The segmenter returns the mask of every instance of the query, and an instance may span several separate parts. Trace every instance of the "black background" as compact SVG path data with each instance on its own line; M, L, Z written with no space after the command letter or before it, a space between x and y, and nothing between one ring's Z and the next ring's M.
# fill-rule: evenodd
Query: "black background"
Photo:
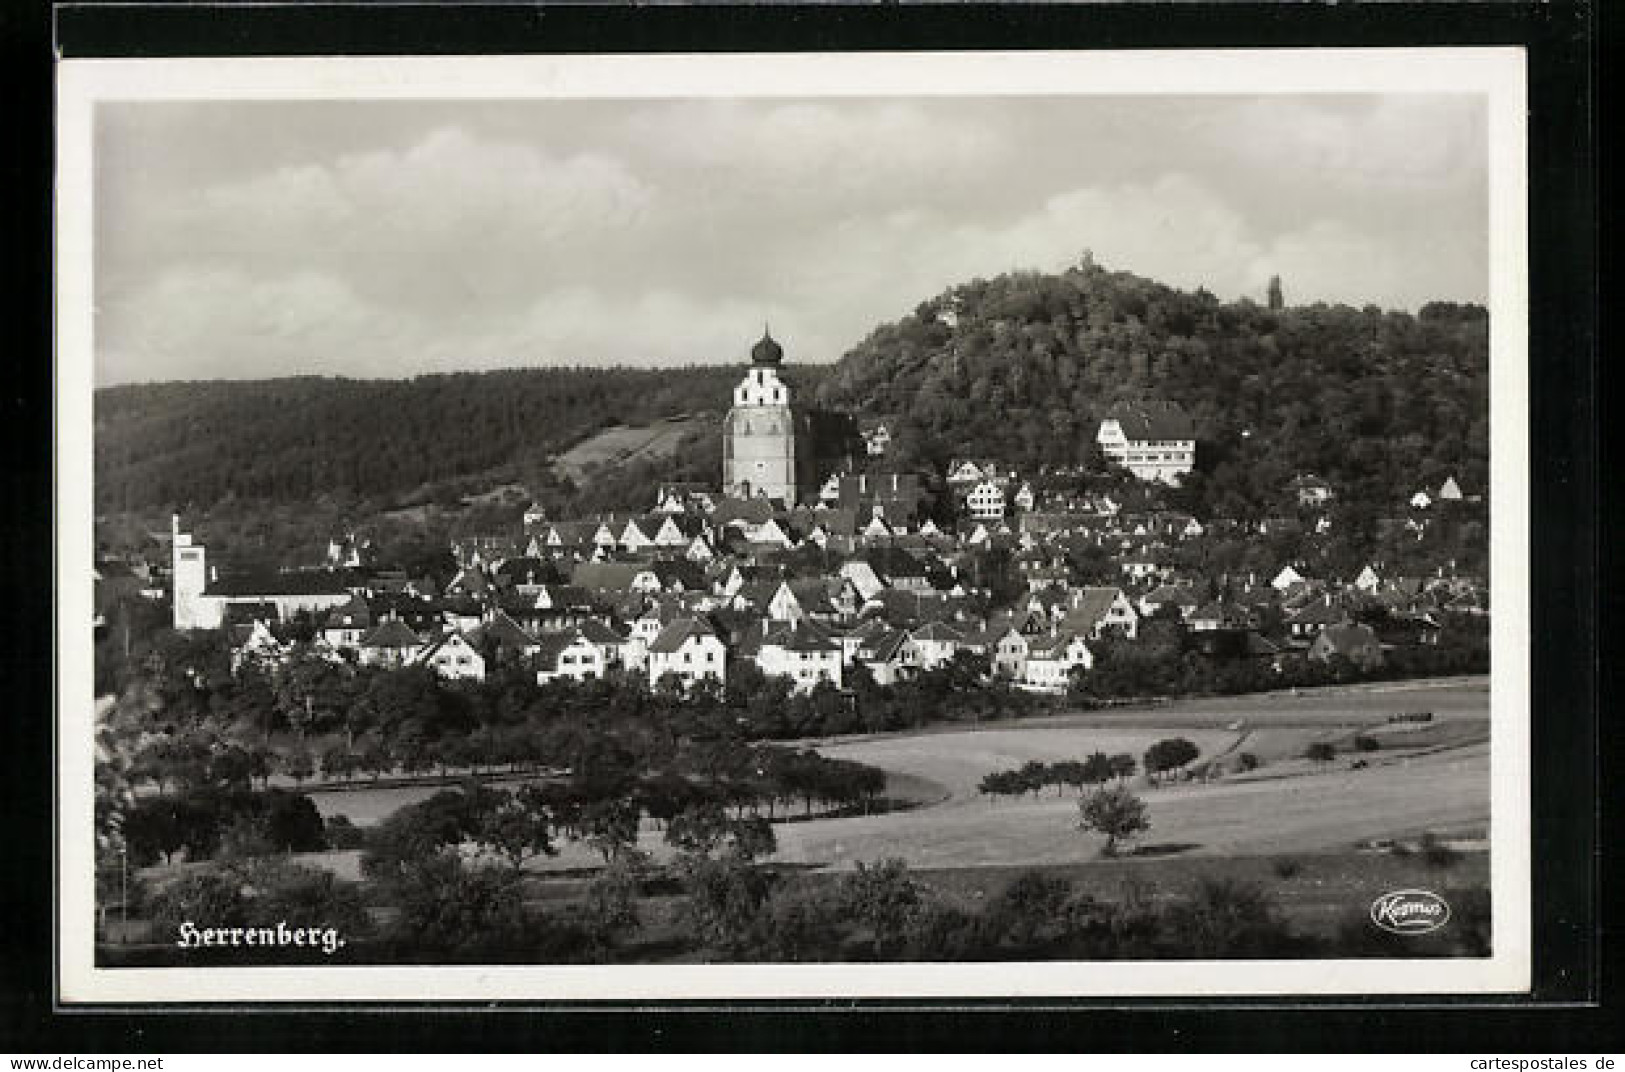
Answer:
M1615 214L1599 197L1598 58L1620 35L1585 4L1346 4L715 6L153 6L0 4L7 145L0 160L7 182L3 429L8 628L0 645L0 815L0 1050L27 1052L574 1050L756 1050L1405 1051L1617 1053L1625 1049L1616 972L1605 971L1603 915L1618 924L1621 885L1603 882L1601 847L1620 843L1621 734L1599 693L1621 677L1600 643L1617 632L1620 598L1599 553L1611 548L1615 501L1599 517L1599 378L1618 379L1599 359L1600 230ZM1302 46L1511 45L1529 49L1532 517L1535 987L1533 994L1466 1001L1078 1001L1031 1003L837 1002L735 1006L329 1006L87 1011L54 1008L52 969L53 902L51 326L52 57L974 49L1298 47Z

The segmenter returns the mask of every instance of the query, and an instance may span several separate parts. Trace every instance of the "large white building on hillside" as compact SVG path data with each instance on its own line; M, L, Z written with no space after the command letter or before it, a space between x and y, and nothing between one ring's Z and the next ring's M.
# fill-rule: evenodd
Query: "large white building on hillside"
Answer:
M1097 433L1097 441L1108 458L1127 468L1140 480L1175 483L1194 468L1196 441L1193 421L1177 403L1162 401L1134 401L1115 404L1102 421Z

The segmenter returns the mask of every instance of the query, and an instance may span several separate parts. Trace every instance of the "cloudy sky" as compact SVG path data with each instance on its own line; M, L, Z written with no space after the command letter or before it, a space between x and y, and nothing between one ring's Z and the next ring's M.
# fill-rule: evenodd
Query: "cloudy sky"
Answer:
M391 377L446 370L562 364L654 365L740 361L767 320L794 361L831 362L872 328L956 283L1013 269L1061 270L1089 248L1101 264L1220 295L1261 297L1270 274L1282 275L1289 303L1322 300L1412 309L1430 299L1485 301L1487 282L1485 109L1476 96L1373 95L1356 97L855 99L566 102L149 103L100 105L96 125L96 329L98 383L308 374Z

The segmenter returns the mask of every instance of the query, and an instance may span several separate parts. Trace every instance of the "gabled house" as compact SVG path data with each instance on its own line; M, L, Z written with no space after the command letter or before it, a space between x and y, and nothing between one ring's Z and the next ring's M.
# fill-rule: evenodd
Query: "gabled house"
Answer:
M1164 584L1153 589L1139 599L1138 609L1143 616L1148 617L1155 616L1164 606L1173 606L1178 612L1181 620L1186 618L1202 604L1192 588L1187 585L1174 585Z
M965 507L970 517L982 521L1002 520L1005 515L1007 507L1004 487L996 480L984 480L974 485L965 496Z
M1031 637L1014 626L1008 626L991 639L989 655L995 673L1019 681L1025 678L1025 667L1031 643Z
M1289 639L1297 643L1307 644L1326 628L1347 624L1350 620L1347 610L1326 597L1286 613L1285 622Z
M535 657L538 685L560 679L579 681L600 678L605 674L608 664L600 647L591 642L578 627L566 632L543 637Z
M960 649L965 648L965 637L963 632L943 622L929 622L914 629L910 633L918 666L923 670L935 669L951 661Z
M651 683L658 683L670 673L687 687L704 678L714 679L719 686L726 683L726 648L720 636L709 622L701 618L684 617L666 626L648 647L648 676Z
M1099 587L1093 586L1075 590L1070 594L1072 604L1061 620L1062 628L1083 638L1097 639L1109 632L1131 640L1137 637L1140 618L1132 603L1121 588L1105 586Z
M443 679L483 681L486 674L486 664L484 658L462 633L453 631L445 634L425 647L414 661L429 668Z
M1195 632L1245 629L1250 625L1249 616L1245 609L1233 603L1215 599L1193 612L1188 618L1186 624Z
M1063 630L1052 634L1028 638L1028 649L1019 679L1024 688L1045 693L1064 693L1069 686L1074 669L1079 668L1086 670L1093 667L1093 655L1083 638Z
M839 576L848 581L855 587L861 599L866 602L878 596L887 586L870 562L860 559L854 559L843 563L839 568Z
M491 584L482 569L477 566L461 568L446 586L443 595L449 599L463 598L477 600L484 600L492 594Z
M1307 584L1307 578L1292 565L1288 564L1281 569L1270 583L1277 591L1284 591L1292 588L1297 585Z
M843 659L841 646L822 629L803 621L791 626L781 625L768 629L762 637L756 656L756 662L765 674L784 676L791 679L796 691L809 691L822 681L827 681L837 688L842 686Z
M379 666L389 668L401 667L415 662L426 646L420 637L397 618L390 618L379 623L358 644L358 661L365 666Z
M539 641L506 612L499 610L490 619L468 633L468 641L479 651L500 665L523 663L531 658L539 649Z
M256 618L244 624L227 624L227 629L231 643L231 666L233 674L246 664L256 664L266 668L281 663L289 648L276 639L265 618Z
M354 649L373 626L373 618L367 603L359 596L353 596L348 602L329 611L321 632L322 637L337 650Z
M1309 648L1306 657L1318 661L1326 661L1336 656L1342 656L1362 669L1374 669L1381 666L1384 658L1381 646L1374 632L1369 626L1357 624L1330 625L1321 630Z

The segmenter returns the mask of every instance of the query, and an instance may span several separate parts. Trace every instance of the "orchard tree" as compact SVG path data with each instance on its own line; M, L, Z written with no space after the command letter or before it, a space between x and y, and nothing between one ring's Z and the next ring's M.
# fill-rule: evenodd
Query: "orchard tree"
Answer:
M545 807L539 807L536 795L522 793L500 795L505 798L495 802L475 820L472 836L475 843L503 857L514 871L519 871L528 859L539 856L550 856L558 853L550 838L550 817Z
M1080 828L1104 834L1107 840L1101 854L1108 857L1117 855L1118 841L1131 838L1150 829L1145 803L1123 785L1099 788L1079 803Z
M1146 773L1154 779L1160 778L1163 774L1180 769L1196 759L1200 753L1198 747L1188 739L1178 737L1157 741L1146 752L1143 760Z
M591 804L582 811L581 827L589 844L601 854L606 863L611 863L636 844L640 815L638 807L629 801L620 799L610 799Z

